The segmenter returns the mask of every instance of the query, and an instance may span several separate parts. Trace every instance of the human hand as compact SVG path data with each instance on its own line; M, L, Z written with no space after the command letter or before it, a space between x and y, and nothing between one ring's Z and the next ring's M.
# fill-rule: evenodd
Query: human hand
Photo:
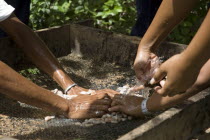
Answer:
M67 93L67 95L80 95L82 91L83 92L88 92L89 89L87 89L77 86L75 86L71 88Z
M155 54L150 51L146 49L140 49L137 54L136 58L134 62L134 69L138 80L143 84L144 84L151 79L154 73L154 71L160 64L160 62L158 58Z
M67 94L70 95L83 95L83 93L90 94L88 95L102 94L106 93L107 94L111 97L114 97L115 94L119 94L119 93L113 90L109 89L94 90L87 89L77 86L74 87L70 90L69 90Z
M111 89L100 89L102 90L97 90L95 91L97 95L98 94L104 94L104 93L108 94L110 98L113 98L116 94L120 94L120 93Z
M144 99L145 98L134 96L128 95L124 95L120 94L122 95L115 95L112 101L111 108L109 108L109 111L114 112L120 112L133 116L138 117L142 117L144 116L141 110L141 103Z
M76 97L68 101L69 107L68 113L67 117L69 118L76 119L80 119L93 118L100 117L108 112L108 108L109 108L111 104L111 100L108 94L102 93L101 94L89 95L79 95Z
M183 54L183 53L174 56L161 65L154 75L154 77L150 82L150 84L154 84L155 83L160 82L162 86L156 87L155 88L156 92L164 96L174 96L175 94L184 93L195 81L196 80L200 70L200 68L198 67L192 62L187 59L186 58ZM166 81L162 80L162 79L167 76Z

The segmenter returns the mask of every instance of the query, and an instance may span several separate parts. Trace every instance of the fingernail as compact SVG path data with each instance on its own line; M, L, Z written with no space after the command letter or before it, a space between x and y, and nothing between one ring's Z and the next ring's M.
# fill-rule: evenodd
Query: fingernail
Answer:
M111 112L111 108L110 108L107 110Z
M155 79L153 77L150 81L151 86L152 85L155 84Z

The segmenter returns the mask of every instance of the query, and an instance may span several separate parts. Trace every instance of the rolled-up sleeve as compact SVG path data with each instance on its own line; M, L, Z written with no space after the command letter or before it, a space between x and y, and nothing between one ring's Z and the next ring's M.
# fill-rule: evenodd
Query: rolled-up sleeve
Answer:
M4 0L0 0L0 22L6 19L12 14L15 9L10 5L7 4Z

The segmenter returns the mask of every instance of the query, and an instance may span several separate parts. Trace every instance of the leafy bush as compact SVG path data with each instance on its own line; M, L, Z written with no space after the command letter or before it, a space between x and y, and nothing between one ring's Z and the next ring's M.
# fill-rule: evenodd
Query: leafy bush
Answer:
M27 68L29 69L24 69L18 72L20 73L20 74L26 77L30 74L35 75L40 74L40 71L36 68Z
M125 0L127 1L121 0L50 0L52 1L46 0L32 0L31 9L31 14L30 18L32 29L39 29L67 23L71 21L80 21L86 19L93 19L95 26L101 28L120 32L125 33L129 33L130 29L135 22L135 15L136 17L135 9L135 5L134 0Z
M122 33L129 34L131 27L134 25L136 18L135 0L32 0L31 7L30 26L34 29L38 29L50 27L67 23L72 22L80 21L86 19L93 19L95 27ZM201 0L200 4L196 9L191 12L187 19L182 22L169 36L168 38L170 41L182 43L186 44L189 43L192 38L197 30L207 12L207 6L208 0Z

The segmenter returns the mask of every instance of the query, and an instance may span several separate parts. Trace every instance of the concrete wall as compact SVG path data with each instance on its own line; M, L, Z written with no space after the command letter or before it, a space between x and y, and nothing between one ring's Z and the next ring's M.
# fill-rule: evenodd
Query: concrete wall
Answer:
M72 52L77 53L86 57L90 57L97 61L106 61L113 62L124 65L128 65L132 64L135 57L138 45L140 41L140 38L136 37L127 36L125 35L108 32L93 28L85 26L73 24L69 24L71 25L67 25L60 27L55 27L41 30L37 31L38 34L41 38L47 45L56 57L64 56ZM9 64L14 65L24 59L23 55L19 49L17 49L16 45L8 38L0 39L0 59ZM186 46L184 45L172 43L163 43L160 48L158 54L163 55L167 58L173 55L182 51Z
M84 26L76 25L72 24L71 26L70 24L70 41L72 49L75 52L83 55L84 56L91 57L95 59L97 61L108 61L117 63L122 65L126 65L133 64L134 59L136 54L138 45L140 41L140 38L136 37L127 36L125 35L108 32L97 29ZM166 59L173 55L181 52L187 46L180 44L165 42L164 42L158 50L159 57L160 56L165 56Z

